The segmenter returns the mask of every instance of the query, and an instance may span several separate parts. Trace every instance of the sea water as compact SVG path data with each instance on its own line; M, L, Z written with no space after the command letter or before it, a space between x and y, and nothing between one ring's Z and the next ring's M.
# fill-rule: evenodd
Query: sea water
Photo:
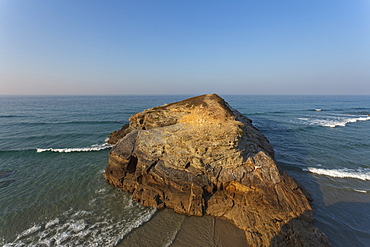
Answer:
M193 218L175 214L170 210L164 211L143 207L131 200L129 194L113 187L104 181L103 174L107 163L110 146L106 142L109 134L128 122L130 115L148 108L185 99L190 96L0 96L0 246L125 246L135 242L143 246L169 246L184 245L185 228L197 227L197 231L192 233L198 239L207 239L209 225L215 224L211 217ZM221 95L230 105L252 120L254 125L266 136L274 147L278 164L307 189L313 197L314 224L325 232L334 246L370 246L370 96L241 96ZM161 236L150 234L151 229L162 228Z

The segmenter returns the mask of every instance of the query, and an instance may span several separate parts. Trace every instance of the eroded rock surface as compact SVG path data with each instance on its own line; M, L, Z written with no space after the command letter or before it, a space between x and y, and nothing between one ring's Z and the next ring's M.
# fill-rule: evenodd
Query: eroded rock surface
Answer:
M105 174L105 179L114 186L132 193L133 199L145 206L154 206L158 208L168 207L181 214L201 216L205 214L228 219L245 232L247 242L249 246L330 246L326 236L312 225L312 210L304 193L294 180L278 167L274 159L274 151L267 139L252 125L250 120L232 108L216 94L199 96L182 101L145 110L130 117L130 124L124 126L119 130L112 133L108 143L115 144L109 156L109 161Z

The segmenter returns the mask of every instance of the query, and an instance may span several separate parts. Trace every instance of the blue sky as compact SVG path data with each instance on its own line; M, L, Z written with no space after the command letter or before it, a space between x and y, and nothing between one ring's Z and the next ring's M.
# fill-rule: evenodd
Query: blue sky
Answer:
M273 1L218 1L185 1L175 0L141 1L112 0L108 1L66 0L56 1L0 0L0 94L72 94L76 95L95 94L199 94L208 93L231 94L370 94L370 0Z

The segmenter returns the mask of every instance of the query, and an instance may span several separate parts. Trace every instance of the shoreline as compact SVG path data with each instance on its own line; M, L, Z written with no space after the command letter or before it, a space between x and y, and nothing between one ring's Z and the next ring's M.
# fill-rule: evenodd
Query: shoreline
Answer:
M130 246L134 247L147 246L157 247L168 246L174 247L187 246L195 246L210 247L214 246L223 247L235 246L246 247L248 246L245 239L245 235L243 230L239 229L230 222L229 221L206 215L207 216L187 216L176 213L171 209L165 208L167 209L157 211L153 217L149 221L134 229L123 238L117 246L119 247Z

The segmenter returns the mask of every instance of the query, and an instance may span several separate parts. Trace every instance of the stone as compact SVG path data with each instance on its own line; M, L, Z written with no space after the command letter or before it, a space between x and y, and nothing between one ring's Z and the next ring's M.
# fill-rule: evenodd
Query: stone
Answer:
M119 130L111 134L109 143L115 145L110 152L108 164L105 173L105 179L114 186L132 193L132 198L145 206L163 208L172 208L176 213L199 216L209 215L229 220L236 226L245 232L246 242L250 246L331 246L325 235L312 225L313 220L312 209L309 203L308 193L285 172L280 169L274 159L274 150L268 140L252 125L252 121L234 109L218 95L213 94L194 97L178 102L151 108L131 116L129 124L125 125Z

